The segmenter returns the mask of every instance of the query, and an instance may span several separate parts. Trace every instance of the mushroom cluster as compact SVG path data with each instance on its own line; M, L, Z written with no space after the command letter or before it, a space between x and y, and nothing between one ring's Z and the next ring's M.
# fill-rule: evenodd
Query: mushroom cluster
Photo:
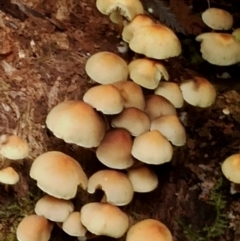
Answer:
M235 64L240 62L240 43L236 30L231 33L222 32L222 31L231 30L233 25L233 19L232 15L228 12L222 9L214 8L209 8L202 13L202 19L205 24L213 30L221 32L209 32L200 34L196 37L196 41L201 42L201 47L200 51L201 51L203 59L212 64L220 66L226 66Z
M46 118L46 126L56 137L63 140L67 143L90 149L96 153L96 157L106 167L88 177L79 162L73 158L59 151L49 151L40 155L33 161L30 171L30 177L36 181L37 186L46 194L36 202L35 213L23 218L17 229L17 237L19 241L32 241L36 235L43 241L49 240L54 221L68 234L83 239L96 235L103 235L115 238L119 238L126 234L126 241L153 239L151 240L172 241L172 236L168 228L158 220L146 219L139 222L130 227L128 214L123 211L122 207L131 203L135 192L143 193L150 192L156 189L158 185L158 179L156 174L150 166L163 164L171 161L173 155L174 147L183 146L186 142L186 134L185 129L178 117L176 108L182 108L185 102L197 107L208 107L214 102L216 95L215 88L203 77L194 77L179 84L169 81L170 76L164 64L158 61L181 55L181 44L174 32L166 26L155 22L143 13L143 8L139 0L103 0L97 0L96 5L100 12L109 16L112 21L123 26L122 33L122 39L128 43L131 50L144 56L133 60L129 63L115 53L104 51L93 54L86 62L85 69L88 76L96 84L85 92L82 100L67 100L59 103L51 109ZM102 199L83 204L80 210L76 210L72 201L76 196L79 186L90 195L100 188L103 192Z

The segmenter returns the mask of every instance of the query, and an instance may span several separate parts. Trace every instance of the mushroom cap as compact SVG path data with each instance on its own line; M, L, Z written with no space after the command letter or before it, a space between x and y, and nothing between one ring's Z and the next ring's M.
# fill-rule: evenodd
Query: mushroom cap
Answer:
M132 136L137 136L149 130L150 128L150 119L146 113L134 107L128 107L130 108L125 108L122 112L114 117L111 122L112 127L119 128L123 128L129 131Z
M151 18L144 14L138 14L133 18L131 22L124 26L122 33L122 38L124 41L129 43L129 42L132 38L133 37L133 33L140 28L146 26L154 24L154 22Z
M128 204L131 202L134 193L132 184L129 179L126 175L118 171L112 170L102 170L95 173L89 178L88 187L87 189L90 194L95 193L96 189L100 188L100 189L104 191L106 196L106 201L111 204L118 206L123 206Z
M196 37L196 41L202 42L201 43L201 48L200 50L202 54L202 58L209 62L210 63L215 65L224 66L232 65L238 62L240 62L240 43L236 38L236 37L231 34L223 33L218 33L213 32L209 33L205 33L201 34Z
M193 78L185 81L180 84L180 88L182 91L183 97L185 101L191 105L195 106L202 107L202 108L211 106L214 102L216 97L216 91L214 87L207 79L200 77L195 77Z
M226 178L230 181L234 183L240 184L240 174L239 176L240 170L240 154L234 154L225 159L221 166L222 172Z
M80 237L84 237L87 231L87 229L82 225L81 220L81 216L80 212L74 211L75 212L71 212L65 221L62 223L62 227L63 231L71 236Z
M166 116L161 116L154 119L151 123L151 124L150 130L157 130L170 141L173 145L178 146L183 146L186 142L186 132L184 127L176 115L168 115Z
M233 17L230 13L225 10L217 8L209 8L203 12L202 15L202 19L205 24L209 27L215 30L228 30L232 28L233 24Z
M92 233L98 235L102 235L109 236L114 238L118 238L122 237L127 230L129 226L129 220L127 214L122 211L116 206L112 205L108 203L101 203L93 202L95 203L90 203L86 204L82 207L80 212L81 214L81 220L83 225Z
M138 0L97 0L96 2L96 6L99 11L103 14L105 15L109 15L113 12L117 12L121 15L125 17L127 20L131 21L136 15L145 13L144 12L144 9L140 1Z
M169 77L167 70L161 63L156 62L156 61L144 58L140 58L142 59L136 59L130 62L129 66L129 71L130 77L133 81L139 85L148 89L155 89L158 85L163 76L163 78L168 81Z
M236 28L232 33L233 36L239 41L240 41L240 28Z
M128 230L127 234L126 241L136 241L134 240L143 241L147 240L162 241L172 241L173 239L170 230L161 222L157 220L153 219L145 219L135 224Z
M29 215L24 217L19 224L17 228L16 234L19 241L48 241L50 238L51 233L53 226L54 225L50 222L44 217L33 214L34 215Z
M135 138L133 143L132 152L131 152L134 157L144 163L156 165L165 163L170 161L171 159L173 154L173 150L172 146L169 142L160 132L156 130L152 130L144 133L140 135Z
M11 136L6 135L2 135L1 137L0 135L0 154L6 158L10 159L11 160L19 160L27 157L29 153L29 147L26 141L24 140L20 137L16 135L9 135Z
M177 56L181 54L181 45L179 40L173 31L169 28L163 25L159 24L154 24L140 28L133 33L133 36L129 43L130 49L137 53L142 54L150 58L159 59L165 59Z
M153 191L153 190L157 188L158 184L158 178L155 172L154 172L146 165L142 165L137 167L132 167L128 169L127 173L128 177L132 183L134 192L144 193Z
M16 184L19 180L19 176L17 172L11 167L7 167L1 170L0 171L0 182L8 185L12 185Z
M126 108L131 107L135 107L141 110L143 110L145 106L145 101L142 89L139 85L131 81L130 81L124 80L126 81L120 81L113 84L114 86L118 88L124 101L124 107Z
M49 195L46 195L44 196L38 200L35 206L35 213L40 216L43 216L49 220L56 222L64 222L67 218L72 211L73 213L74 208L73 204L71 201L57 198L54 197Z
M183 107L184 101L182 94L182 92L178 84L177 84L173 82L169 82L161 81L158 86L154 91L154 94L162 96L169 100L174 106L175 108L179 108Z
M165 97L153 94L146 97L145 111L151 120L163 115L176 115L177 113L175 108L173 104L168 100Z
M95 86L91 88L85 93L83 97L83 101L87 103L97 110L98 111L100 111L105 114L117 114L121 112L123 110L124 102L120 92L115 86L110 84L105 84L107 85L101 85Z
M63 140L68 143L73 143L85 147L89 148L93 147L97 147L103 138L105 134L106 130L106 125L104 119L88 104L82 101L75 101L65 101L60 103L51 109L47 116L46 120L46 124L48 128L52 131L55 136Z
M89 77L96 82L100 84L111 84L120 81L126 80L128 76L128 67L126 62L119 56L115 54L110 52L105 51L103 52L99 52L92 55L87 61L85 67L86 72Z
M30 177L37 181L37 186L42 190L48 194L55 197L65 199L70 199L76 196L77 189L79 184L84 189L86 189L88 180L86 175L83 170L81 166L76 160L69 156L61 152L55 151L51 151L43 154L37 157L32 164L30 171Z
M134 161L134 159L131 154L131 150L133 143L132 138L130 134L127 130L118 128L108 131L106 134L96 151L96 155L100 162L104 164L105 166L116 169L125 169L133 165Z

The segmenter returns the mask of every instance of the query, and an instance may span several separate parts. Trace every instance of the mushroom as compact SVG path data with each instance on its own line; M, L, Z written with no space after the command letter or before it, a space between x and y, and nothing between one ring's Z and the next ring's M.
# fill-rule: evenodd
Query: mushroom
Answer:
M111 204L118 206L122 206L126 205L130 203L133 197L133 193L134 193L132 184L126 175L118 171L112 170L102 170L93 174L89 179L88 186L87 191L88 189L88 193L95 193L96 189L100 188L100 189L104 191L106 197L106 201Z
M210 33L205 33L201 34L196 37L196 41L201 42L201 48L200 50L202 54L202 58L206 60L208 62L215 65L221 66L225 66L232 65L236 63L240 62L240 41L238 41L234 35L225 33L216 33L212 32Z
M133 143L132 138L130 134L127 130L118 128L110 130L106 133L106 134L104 138L98 147L96 151L96 155L100 162L104 164L105 166L116 169L125 169L133 165L134 161L134 159L131 154L131 150Z
M168 100L165 97L153 94L146 97L146 100L145 111L149 117L151 121L152 120L160 116L165 115L176 115L177 113L175 108L173 104Z
M165 163L170 161L172 157L173 153L173 149L171 145L167 139L158 131L157 130L153 130L144 133L138 136L134 139L132 150L131 152L133 156L134 157L144 163L156 165Z
M152 60L144 58L140 58L142 59L136 59L130 62L129 66L129 71L130 77L134 82L143 87L149 89L155 89L158 85L161 79L163 78L168 81L169 77L168 73L166 69L162 64Z
M104 136L106 131L106 124L103 118L88 104L82 101L65 101L60 103L51 109L47 116L46 120L46 124L48 128L52 131L55 136L63 140L68 143L73 143L80 146L88 148L97 147L100 143Z
M57 198L54 197L49 195L46 195L44 196L38 200L35 206L35 213L40 216L43 216L49 220L56 222L64 222L67 218L72 211L73 213L74 208L73 204L71 201Z
M184 127L176 115L167 115L165 116L161 116L154 119L151 123L150 130L157 130L173 144L173 145L178 146L183 146L186 142L186 132Z
M3 163L3 167L7 167L10 164L11 160L20 160L26 158L29 154L29 147L26 141L20 137L16 135L1 135L0 138L0 154L2 155Z
M101 85L95 86L87 90L83 97L83 101L87 103L97 110L97 111L101 111L102 113L111 115L120 113L123 109L124 105L124 102L120 92L114 85L108 84L104 84L106 85Z
M53 226L54 225L45 218L45 217L33 214L31 215L25 216L18 225L16 233L17 239L20 241L47 241L50 239L51 233Z
M172 241L173 239L170 231L167 227L166 225L159 221L154 219L145 219L135 224L128 230L126 238L126 241L144 241L148 240L161 241Z
M125 108L122 112L114 117L111 122L112 127L117 128L123 128L129 131L132 136L137 136L149 130L150 128L150 119L146 113L134 107L128 107L130 108Z
M145 193L150 192L157 188L158 184L158 178L155 172L152 171L148 166L143 164L143 165L138 166L136 167L132 167L127 170L127 175L131 182L132 183L134 192Z
M1 170L0 171L0 182L5 184L8 185L12 185L16 184L19 180L19 176L17 172L11 167L10 166L5 168Z
M202 107L202 108L211 106L214 102L216 97L216 91L214 87L207 79L200 77L194 77L194 78L187 80L183 81L180 85L180 89L182 90L183 97L185 101L191 105L195 106Z
M110 52L104 51L103 52L99 52L92 55L87 61L85 67L86 72L89 77L96 82L100 84L111 84L120 81L126 80L128 76L128 67L126 62L122 58L115 54Z
M117 13L125 18L129 21L131 21L136 15L145 13L144 12L144 9L140 1L138 0L97 0L96 2L96 6L99 11L103 14L105 15L109 15L113 13L113 12Z
M154 22L151 18L144 14L137 14L132 20L132 21L125 25L122 32L122 38L124 41L129 43L129 42L132 38L133 37L133 33L137 30L142 27L147 26L154 24Z
M48 194L52 196L57 198L68 199L75 197L77 190L79 184L83 189L86 189L88 180L86 175L83 170L81 166L76 160L69 156L61 152L57 151L50 151L45 153L44 153L36 158L33 162L30 171L30 177L37 181L37 186L42 190Z
M112 84L119 90L124 101L124 107L126 108L131 107L135 107L141 110L143 110L145 106L145 101L142 89L139 85L131 81L128 81L124 80L126 81L120 81Z
M76 211L72 212L71 212L67 218L62 224L62 228L64 232L71 236L79 237L81 240L81 238L86 236L87 229L82 225L81 220L81 216L80 212Z
M240 174L239 176L240 170L240 155L238 152L237 154L233 154L226 158L223 163L222 162L221 169L223 174L231 183L231 192L232 194L236 193L239 188L238 187L240 184Z
M232 34L240 43L240 28L236 28L232 33Z
M87 228L87 230L94 234L99 235L103 235L115 238L119 238L122 237L127 230L129 226L129 220L127 214L120 210L118 207L108 203L102 203L92 202L94 203L90 203L83 205L80 212L81 214L81 221L83 225Z
M137 53L145 55L147 57L155 59L165 59L177 56L181 54L181 45L179 40L173 31L169 28L161 24L155 24L143 27L142 27L135 31L132 38L129 43L130 49Z
M156 89L154 90L154 94L162 96L169 100L174 106L175 108L179 108L183 107L184 101L182 94L182 92L178 84L177 84L173 82L169 82L161 81L158 85Z
M233 17L230 13L225 10L217 8L209 8L203 12L202 15L202 19L205 24L209 27L214 30L229 30L232 28L233 24Z

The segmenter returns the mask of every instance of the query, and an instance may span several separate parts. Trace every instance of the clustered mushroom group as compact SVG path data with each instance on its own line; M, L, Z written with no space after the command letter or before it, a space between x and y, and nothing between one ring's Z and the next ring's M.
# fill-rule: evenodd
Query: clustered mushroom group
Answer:
M235 64L240 62L240 28L235 29L232 33L227 33L221 31L227 31L232 29L233 25L233 18L231 14L225 10L217 8L209 8L202 13L202 19L204 23L214 31L200 34L200 35L196 37L196 41L201 42L201 51L203 59L207 61L212 64L220 66L226 66ZM215 32L220 30L221 32Z
M37 185L46 195L37 201L34 214L24 217L17 227L17 237L19 241L49 241L54 222L68 234L85 240L91 235L104 235L120 239L126 232L126 241L132 241L137 240L172 241L172 236L169 230L162 222L152 219L145 219L129 227L129 216L120 208L131 203L135 192L143 193L152 191L158 186L158 177L148 165L157 165L172 161L174 146L183 146L186 141L186 134L185 129L178 117L176 109L183 107L185 103L199 107L208 107L214 103L216 96L216 91L210 82L204 78L197 76L179 83L170 81L170 76L164 64L165 59L181 55L181 44L177 37L171 29L153 20L145 14L142 5L139 0L97 0L96 5L100 12L110 16L111 20L119 25L123 40L128 44L130 49L141 56L128 63L117 54L106 51L95 53L87 61L85 67L86 73L95 84L84 95L82 100L69 100L59 103L51 109L46 118L46 126L54 135L68 143L90 149L96 153L96 157L107 168L98 171L88 178L80 163L71 157L59 151L50 151L42 154L33 161L30 171L30 177L36 181ZM102 199L95 202L86 203L82 206L80 211L75 209L72 201L76 196L79 186L90 194L96 193L96 189L101 189L104 193ZM4 157L6 152L4 148L6 141L0 141L0 152ZM18 159L24 158L23 154Z

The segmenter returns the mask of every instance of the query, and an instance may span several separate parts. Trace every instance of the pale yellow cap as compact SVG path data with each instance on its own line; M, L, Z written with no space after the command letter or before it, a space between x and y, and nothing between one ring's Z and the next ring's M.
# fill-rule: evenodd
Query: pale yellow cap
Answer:
M125 174L118 171L112 170L100 170L92 175L89 179L87 191L88 190L89 193L95 193L96 189L100 188L100 189L104 191L106 196L106 201L111 204L118 206L123 206L128 204L132 201L133 195L134 193L132 184L128 177Z
M55 197L65 199L70 199L75 197L79 185L84 189L86 189L88 180L86 175L83 170L81 166L76 160L69 156L61 152L57 151L50 151L45 153L44 153L36 158L33 162L30 171L30 177L37 181L37 184L39 188L48 194Z

